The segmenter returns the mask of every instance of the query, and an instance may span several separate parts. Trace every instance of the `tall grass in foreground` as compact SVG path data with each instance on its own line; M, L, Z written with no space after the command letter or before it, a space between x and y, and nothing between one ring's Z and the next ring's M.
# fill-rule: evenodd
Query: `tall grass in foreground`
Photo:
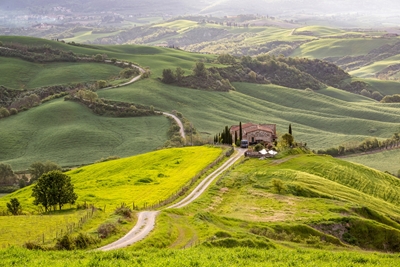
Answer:
M117 266L144 266L148 267L157 266L169 266L173 267L186 266L223 267L228 266L232 267L253 266L265 267L266 266L292 266L307 267L314 266L323 267L327 266L331 267L354 266L352 267L393 266L398 266L400 263L400 256L397 254L387 254L360 252L361 251L344 252L338 251L334 252L322 250L306 249L288 249L284 248L274 249L232 248L216 248L196 247L196 248L181 250L148 250L130 251L120 250L108 252L86 252L82 251L64 252L50 252L30 251L18 248L12 248L0 251L0 263L3 266L51 266L55 267L64 266L74 267L75 266L108 266L112 267Z

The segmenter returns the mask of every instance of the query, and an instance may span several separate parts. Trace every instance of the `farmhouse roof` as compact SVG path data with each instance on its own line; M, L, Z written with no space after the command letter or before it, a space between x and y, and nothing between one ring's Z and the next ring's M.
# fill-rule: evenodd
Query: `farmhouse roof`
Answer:
M242 129L244 136L245 134L259 130L269 132L276 136L276 124L262 124L248 123L244 123L246 124L242 124ZM233 125L232 127L231 125L230 132L240 131L240 126L238 125Z

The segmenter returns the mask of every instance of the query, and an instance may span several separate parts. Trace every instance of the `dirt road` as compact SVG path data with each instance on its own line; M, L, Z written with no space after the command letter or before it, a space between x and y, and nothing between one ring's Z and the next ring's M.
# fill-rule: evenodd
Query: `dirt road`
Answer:
M171 117L176 121L180 128L180 134L182 137L182 138L186 139L184 128L184 127L181 121L178 117L174 115L169 113L163 112L163 116L164 115Z
M138 221L134 228L130 232L120 239L110 244L105 246L96 250L105 251L122 248L130 245L139 241L143 239L154 229L155 225L155 221L157 216L160 211L145 211L138 213ZM236 154L227 161L204 179L189 195L179 202L168 207L165 209L177 208L181 208L189 204L199 197L204 192L217 177L230 167L242 157L246 149L238 149Z

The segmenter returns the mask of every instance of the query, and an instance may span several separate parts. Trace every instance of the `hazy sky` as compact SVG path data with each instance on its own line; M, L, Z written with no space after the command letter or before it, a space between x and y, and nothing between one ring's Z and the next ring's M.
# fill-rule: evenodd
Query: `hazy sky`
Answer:
M194 13L199 12L203 14L238 14L249 13L270 14L274 15L287 13L291 14L304 13L332 14L343 13L366 13L374 15L400 14L400 0L329 0L0 0L0 8L5 9L21 9L28 7L66 6L73 7L77 10L89 10L93 9L114 10L118 9L126 11L137 12L166 12L183 13L187 12ZM78 7L83 6L83 8Z

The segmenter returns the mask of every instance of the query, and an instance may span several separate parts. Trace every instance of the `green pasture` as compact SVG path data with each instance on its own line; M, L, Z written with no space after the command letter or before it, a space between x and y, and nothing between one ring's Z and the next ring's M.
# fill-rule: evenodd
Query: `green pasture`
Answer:
M52 241L61 235L61 229L66 233L67 226L73 223L78 223L81 217L85 215L87 211L80 211L78 212L67 212L49 216L37 215L6 216L2 216L0 222L1 227L0 230L0 248L4 248L13 245L18 246L22 246L25 242L30 241L40 243Z
M104 162L76 169L66 173L70 177L78 196L77 203L92 204L103 210L97 212L103 221L107 219L103 214L110 216L117 207L126 202L130 208L134 205L139 207L155 204L170 197L188 183L193 177L216 159L222 152L221 148L209 147L187 147L189 148L167 149L122 159ZM58 212L47 215L2 216L0 222L0 246L10 244L16 244L20 245L27 241L37 240L44 234L46 240L56 238L56 233L71 223L76 223L87 211L79 211L67 210L63 212ZM38 208L33 205L32 191L31 186L0 198L0 206L3 211L11 198L17 198L20 202L25 213L37 214ZM96 229L98 225L94 225L90 230ZM63 209L68 209L68 205Z
M115 30L114 32L102 33L93 33L92 29L88 31L73 32L74 36L74 37L62 39L66 42L85 43L89 41L90 42L91 42L99 38L103 38L113 36L118 34L122 32L122 30Z
M160 110L177 110L183 113L205 137L215 135L226 125L236 124L240 121L245 122L249 121L263 123L277 123L279 135L285 133L289 124L292 124L294 137L297 141L306 142L311 149L327 148L351 141L361 141L370 136L385 138L400 130L398 122L400 115L400 111L393 106L387 106L363 97L334 89L325 89L320 92L306 92L302 90L290 89L273 85L258 85L242 83L233 83L237 90L228 93L212 92L176 87L163 84L155 80L143 80L133 85L113 90L99 91L100 96L109 99L129 101L151 105Z
M70 171L65 174L71 176L78 198L77 202L81 203L85 202L93 204L99 207L106 205L112 209L123 203L135 203L135 206L141 207L145 204L150 205L155 204L171 196L181 188L192 178L217 158L221 153L221 149L214 147L189 147L183 148L166 149L125 158L93 164ZM1 198L0 206L5 208L5 203L12 198L18 198L22 204L25 211L36 211L31 194L31 187L27 187Z
M0 157L0 162L11 164L14 170L26 170L32 162L51 160L63 166L73 166L92 163L98 160L112 156L124 157L148 152L162 146L167 139L167 132L169 128L169 120L161 116L140 117L132 118L120 118L104 117L96 115L86 107L80 104L61 99L45 103L28 111L0 120L0 130L1 134L0 143L1 150Z
M330 251L315 249L299 249L293 248L267 249L245 248L217 248L198 247L182 250L168 250L150 249L134 251L119 250L108 252L91 252L79 251L69 252L65 251L57 252L52 252L30 251L19 248L12 248L0 251L0 262L5 266L9 265L18 266L52 266L56 267L68 265L72 267L77 266L149 266L169 266L173 267L180 266L193 266L216 267L230 266L234 267L247 266L261 267L312 266L331 267L348 266L361 267L397 266L399 263L399 254L392 254L374 253L355 251L350 252L344 251Z
M297 34L301 34L303 32L311 32L315 35L313 36L326 36L339 34L344 33L346 31L335 28L319 26L307 26L305 27L297 28L296 31Z
M351 79L354 81L358 81L359 80L364 82L368 84L368 89L371 91L377 91L381 93L383 95L388 95L399 94L400 92L400 83L397 81L383 80L362 78L364 79L356 78L356 77Z
M397 175L400 168L400 149L395 149L397 150L392 150L384 151L377 153L368 154L362 155L350 156L342 159L344 160L360 164L382 171L387 171L393 174Z
M122 69L108 64L90 63L58 63L42 64L29 62L15 58L10 58L0 57L0 71L2 74L0 78L0 85L10 88L17 89L31 89L46 86L93 81L102 79L106 80L117 76Z
M153 25L153 27L162 27L171 28L175 30L179 33L181 33L189 29L190 28L198 27L199 25L197 22L189 20L175 20L173 21L167 22Z
M344 216L350 216L354 207L366 207L384 214L391 218L400 218L400 213L396 207L400 202L400 196L399 192L400 182L398 178L367 167L326 156L308 155L287 156L281 159L274 159L261 161L257 159L251 159L239 165L233 170L224 175L220 182L196 203L186 209L188 213L202 209L218 216L250 222L279 223L315 223L321 221L336 220ZM279 194L270 181L274 179L280 179L284 184L284 192ZM304 195L297 196L293 194L291 190L301 190Z
M392 39L362 38L342 39L338 38L331 38L327 39L320 39L309 42L302 45L293 52L290 56L295 57L301 57L320 58L333 57L356 56L368 54L372 50L380 47L386 44L391 44L396 43L399 39Z
M390 66L398 64L398 63L400 59L400 55L395 55L397 56L389 57L389 58L377 61L369 65L360 68L349 72L352 76L356 76L362 78L375 78L376 74L381 71Z

